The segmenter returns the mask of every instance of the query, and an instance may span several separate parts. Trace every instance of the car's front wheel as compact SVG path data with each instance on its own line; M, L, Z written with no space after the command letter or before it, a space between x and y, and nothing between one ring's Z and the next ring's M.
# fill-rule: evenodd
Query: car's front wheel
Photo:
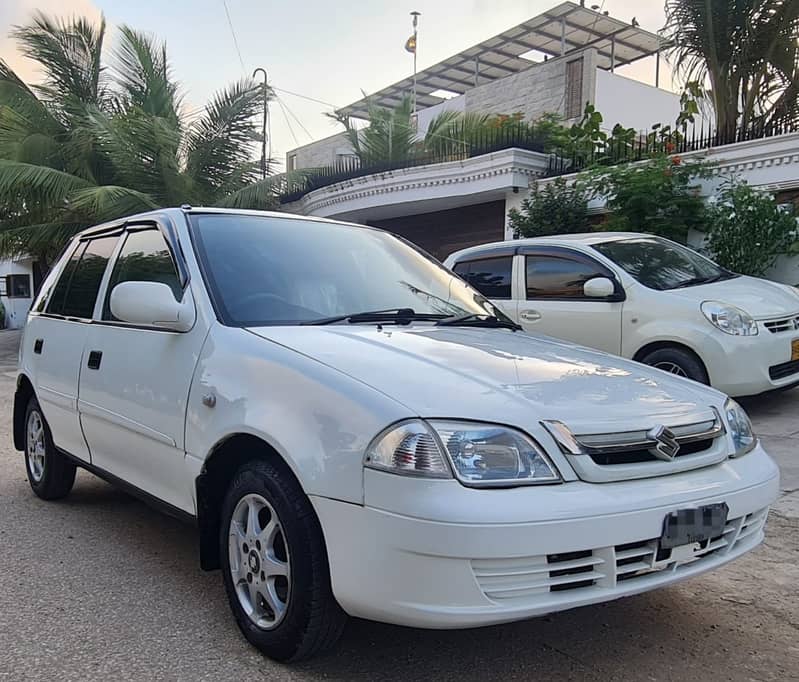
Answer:
M700 359L690 352L676 347L663 347L648 353L640 358L641 362L678 376L685 377L706 385L710 383L706 369Z
M50 430L36 398L31 396L26 409L25 424L25 460L28 480L32 489L36 495L45 500L53 500L65 497L72 489L76 474L76 465L55 447Z
M238 625L247 639L269 657L280 661L299 660L317 654L336 643L347 618L333 597L326 551L320 526L309 500L292 476L281 467L264 460L253 460L238 470L231 483L224 502L220 530L220 553L224 582L230 605Z

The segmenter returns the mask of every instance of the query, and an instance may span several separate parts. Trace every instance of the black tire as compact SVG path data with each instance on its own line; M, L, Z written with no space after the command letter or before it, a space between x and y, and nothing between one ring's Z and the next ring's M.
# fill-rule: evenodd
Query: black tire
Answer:
M332 647L339 639L347 618L332 594L329 565L321 527L310 502L292 475L281 466L259 459L244 464L233 477L223 503L220 527L220 560L226 593L237 624L248 641L268 657L283 662L307 659ZM290 563L286 604L283 618L269 630L258 626L245 611L237 592L231 567L229 536L233 516L240 502L253 495L259 496L275 509L281 529L285 554Z
M639 359L643 363L677 375L684 376L702 384L709 385L709 380L707 372L701 360L689 351L676 347L664 347L650 352Z
M56 448L53 442L51 432L36 398L31 396L26 408L25 419L25 462L28 481L34 493L39 497L45 500L55 500L63 498L68 495L74 484L76 473L76 465ZM38 419L42 429L44 455L31 456L32 440L29 436L32 419ZM38 464L34 466L34 459Z

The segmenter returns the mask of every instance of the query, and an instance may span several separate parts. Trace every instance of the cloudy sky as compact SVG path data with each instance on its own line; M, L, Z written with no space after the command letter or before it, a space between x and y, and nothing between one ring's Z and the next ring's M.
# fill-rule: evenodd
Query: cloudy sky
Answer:
M371 0L367 2L348 0L65 0L0 0L0 56L29 81L37 78L35 66L20 56L8 34L14 25L24 24L36 9L59 16L76 14L96 18L103 14L109 25L109 42L113 47L115 26L127 24L165 39L177 79L181 82L189 109L198 109L216 89L261 65L268 70L271 83L277 88L299 93L339 107L361 98L361 90L372 92L412 73L412 56L402 48L411 31L409 11L421 11L418 54L420 70L517 24L557 4L557 0ZM283 161L286 150L336 132L337 127L321 114L333 107L278 91L281 102L271 105L273 156ZM628 22L635 15L642 27L655 32L663 26L663 0L604 0L604 10ZM617 72L653 83L654 61L647 59ZM241 55L240 61L226 14L226 3Z

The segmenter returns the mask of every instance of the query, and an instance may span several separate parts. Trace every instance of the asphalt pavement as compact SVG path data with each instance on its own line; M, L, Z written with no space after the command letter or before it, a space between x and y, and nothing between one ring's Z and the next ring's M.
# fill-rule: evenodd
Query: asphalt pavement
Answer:
M158 513L139 501L82 471L70 496L57 504L41 501L29 491L22 456L12 448L10 425L18 332L0 332L0 457L0 679L17 680L323 680L454 679L549 680L799 680L799 453L799 390L745 402L765 445L778 459L783 473L783 495L770 515L766 542L758 550L720 570L659 591L510 625L463 631L425 631L351 620L336 651L302 665L284 666L265 659L242 639L227 608L220 574L200 571L194 528Z

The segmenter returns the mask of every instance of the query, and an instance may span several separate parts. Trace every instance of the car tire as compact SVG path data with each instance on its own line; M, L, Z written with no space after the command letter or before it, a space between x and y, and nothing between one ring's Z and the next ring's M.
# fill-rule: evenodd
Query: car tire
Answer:
M665 347L653 351L643 356L640 360L641 362L678 376L682 376L706 385L710 383L706 369L699 358L689 351L675 347Z
M332 647L340 636L347 618L332 594L327 554L321 528L310 502L292 475L282 466L258 458L243 465L233 477L223 503L220 527L220 560L225 588L236 622L247 640L268 657L283 662L306 659Z
M28 480L33 491L39 497L46 500L58 500L68 495L74 484L76 473L76 465L54 446L50 429L36 398L32 396L27 405L25 417L25 461Z

